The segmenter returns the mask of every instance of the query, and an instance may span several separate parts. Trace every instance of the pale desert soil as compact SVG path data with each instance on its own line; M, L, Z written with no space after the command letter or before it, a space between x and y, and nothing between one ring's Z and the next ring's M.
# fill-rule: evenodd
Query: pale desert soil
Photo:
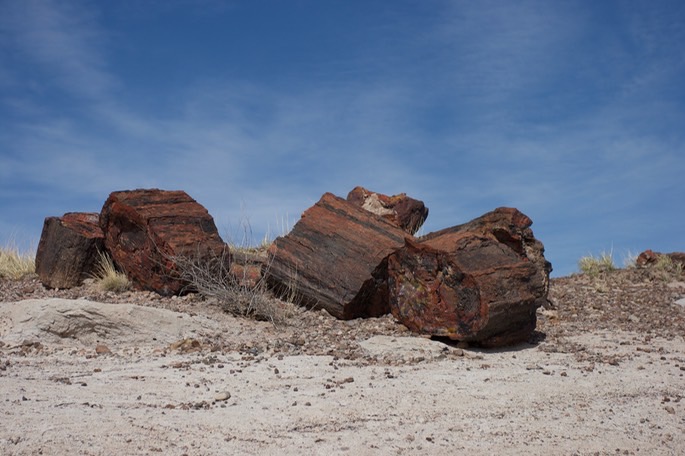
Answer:
M600 454L685 455L685 283L682 278L663 278L645 271L620 271L596 279L580 276L554 279L550 293L556 309L540 309L538 330L529 343L503 350L464 349L412 335L390 317L340 322L321 312L306 312L284 327L225 315L216 305L193 296L168 300L148 293L102 294L90 285L67 291L45 290L33 277L19 282L0 281L0 455L87 455L148 454L152 455L295 454L403 455L418 454Z

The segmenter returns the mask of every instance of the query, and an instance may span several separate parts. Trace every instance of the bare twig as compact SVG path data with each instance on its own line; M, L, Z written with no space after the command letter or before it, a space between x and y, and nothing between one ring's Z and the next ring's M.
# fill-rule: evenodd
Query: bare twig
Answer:
M181 278L189 283L188 289L199 293L204 297L216 300L224 310L235 315L244 316L269 321L275 324L284 323L300 310L294 304L276 299L267 288L263 273L258 274L256 281L250 275L250 271L254 272L255 268L266 268L270 266L271 260L267 258L266 262L255 255L250 255L244 252L239 252L241 267L232 269L227 247L220 255L210 256L206 255L182 256L176 256L172 258L177 267Z

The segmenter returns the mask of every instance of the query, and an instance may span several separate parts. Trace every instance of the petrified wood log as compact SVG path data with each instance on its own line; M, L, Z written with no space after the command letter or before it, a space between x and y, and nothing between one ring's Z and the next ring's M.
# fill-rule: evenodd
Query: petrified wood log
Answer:
M404 193L397 195L390 196L373 192L359 186L353 189L347 196L348 201L366 210L376 214L394 223L412 235L418 231L428 216L428 210L423 202L409 197Z
M276 239L270 249L271 263L266 273L270 284L279 294L293 297L302 304L311 307L322 308L338 318L349 319L365 316L379 316L389 312L387 290L387 285L383 277L376 279L371 275L385 257L404 244L404 238L412 237L394 224L339 197L326 192L316 204L307 210L288 235Z
M550 265L542 256L544 249L528 230L530 220L517 210L499 209L469 223L426 236L421 242L407 241L405 246L387 258L387 272L391 311L398 320L415 332L465 341L475 342L488 347L511 345L528 339L536 325L536 309L547 302Z
M228 262L227 247L219 235L213 219L205 208L183 191L168 191L153 189L113 192L106 201L100 215L100 224L105 237L105 244L116 263L122 268L137 287L157 292L163 295L179 294L188 283L180 279L174 257L189 257L199 262L207 260Z
M536 274L534 280L544 284L544 295L540 299L539 305L548 305L547 297L549 288L549 275L552 270L552 265L544 258L544 245L535 237L531 228L532 220L516 208L500 207L466 223L427 234L421 238L421 241L426 242L450 233L465 232L479 233L491 237L508 246L520 256L535 264L536 268Z
M69 288L80 285L82 281L94 272L99 250L104 252L104 236L99 226L97 213L67 213L60 217L47 217L45 220L35 259L36 269L39 279L48 288Z

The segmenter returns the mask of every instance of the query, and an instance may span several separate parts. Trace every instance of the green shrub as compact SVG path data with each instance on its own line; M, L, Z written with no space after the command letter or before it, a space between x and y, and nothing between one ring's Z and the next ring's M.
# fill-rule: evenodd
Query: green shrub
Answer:
M106 253L98 252L98 259L93 277L100 288L104 291L119 293L131 289L131 283L125 273L118 271L115 266L110 256Z
M13 280L18 280L27 275L35 273L35 256L28 254L19 252L18 248L12 246L8 246L4 248L0 248L0 278L5 278Z

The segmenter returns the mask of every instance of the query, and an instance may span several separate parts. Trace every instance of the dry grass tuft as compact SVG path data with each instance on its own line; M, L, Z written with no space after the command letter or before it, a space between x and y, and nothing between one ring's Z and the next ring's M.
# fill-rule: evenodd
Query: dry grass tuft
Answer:
M666 255L659 255L658 259L653 268L678 276L683 274L684 267L682 263L673 260L670 256Z
M13 280L18 280L27 275L35 273L35 256L27 253L21 253L16 247L9 245L3 248L0 248L0 278L5 278Z
M595 277L604 272L609 272L615 270L616 268L613 258L612 252L603 252L597 257L591 255L583 257L579 260L578 265L581 272L590 276Z
M242 256L241 275L229 270L228 253L228 248L220 256L199 258L201 256L177 256L172 258L176 264L181 277L190 284L188 288L199 293L207 298L216 300L224 310L234 315L247 317L279 324L285 323L302 310L293 303L276 299L268 289L263 274L255 282L250 275L251 268L261 268L264 262L256 259L250 260L249 256L252 252L245 250L235 253Z
M98 285L103 291L119 293L129 290L131 287L131 283L126 274L117 270L111 257L106 253L98 252L98 259L93 277Z
M664 281L677 280L681 280L684 272L684 267L682 263L674 260L668 255L664 254L660 254L654 264L648 266L649 274L655 279Z

